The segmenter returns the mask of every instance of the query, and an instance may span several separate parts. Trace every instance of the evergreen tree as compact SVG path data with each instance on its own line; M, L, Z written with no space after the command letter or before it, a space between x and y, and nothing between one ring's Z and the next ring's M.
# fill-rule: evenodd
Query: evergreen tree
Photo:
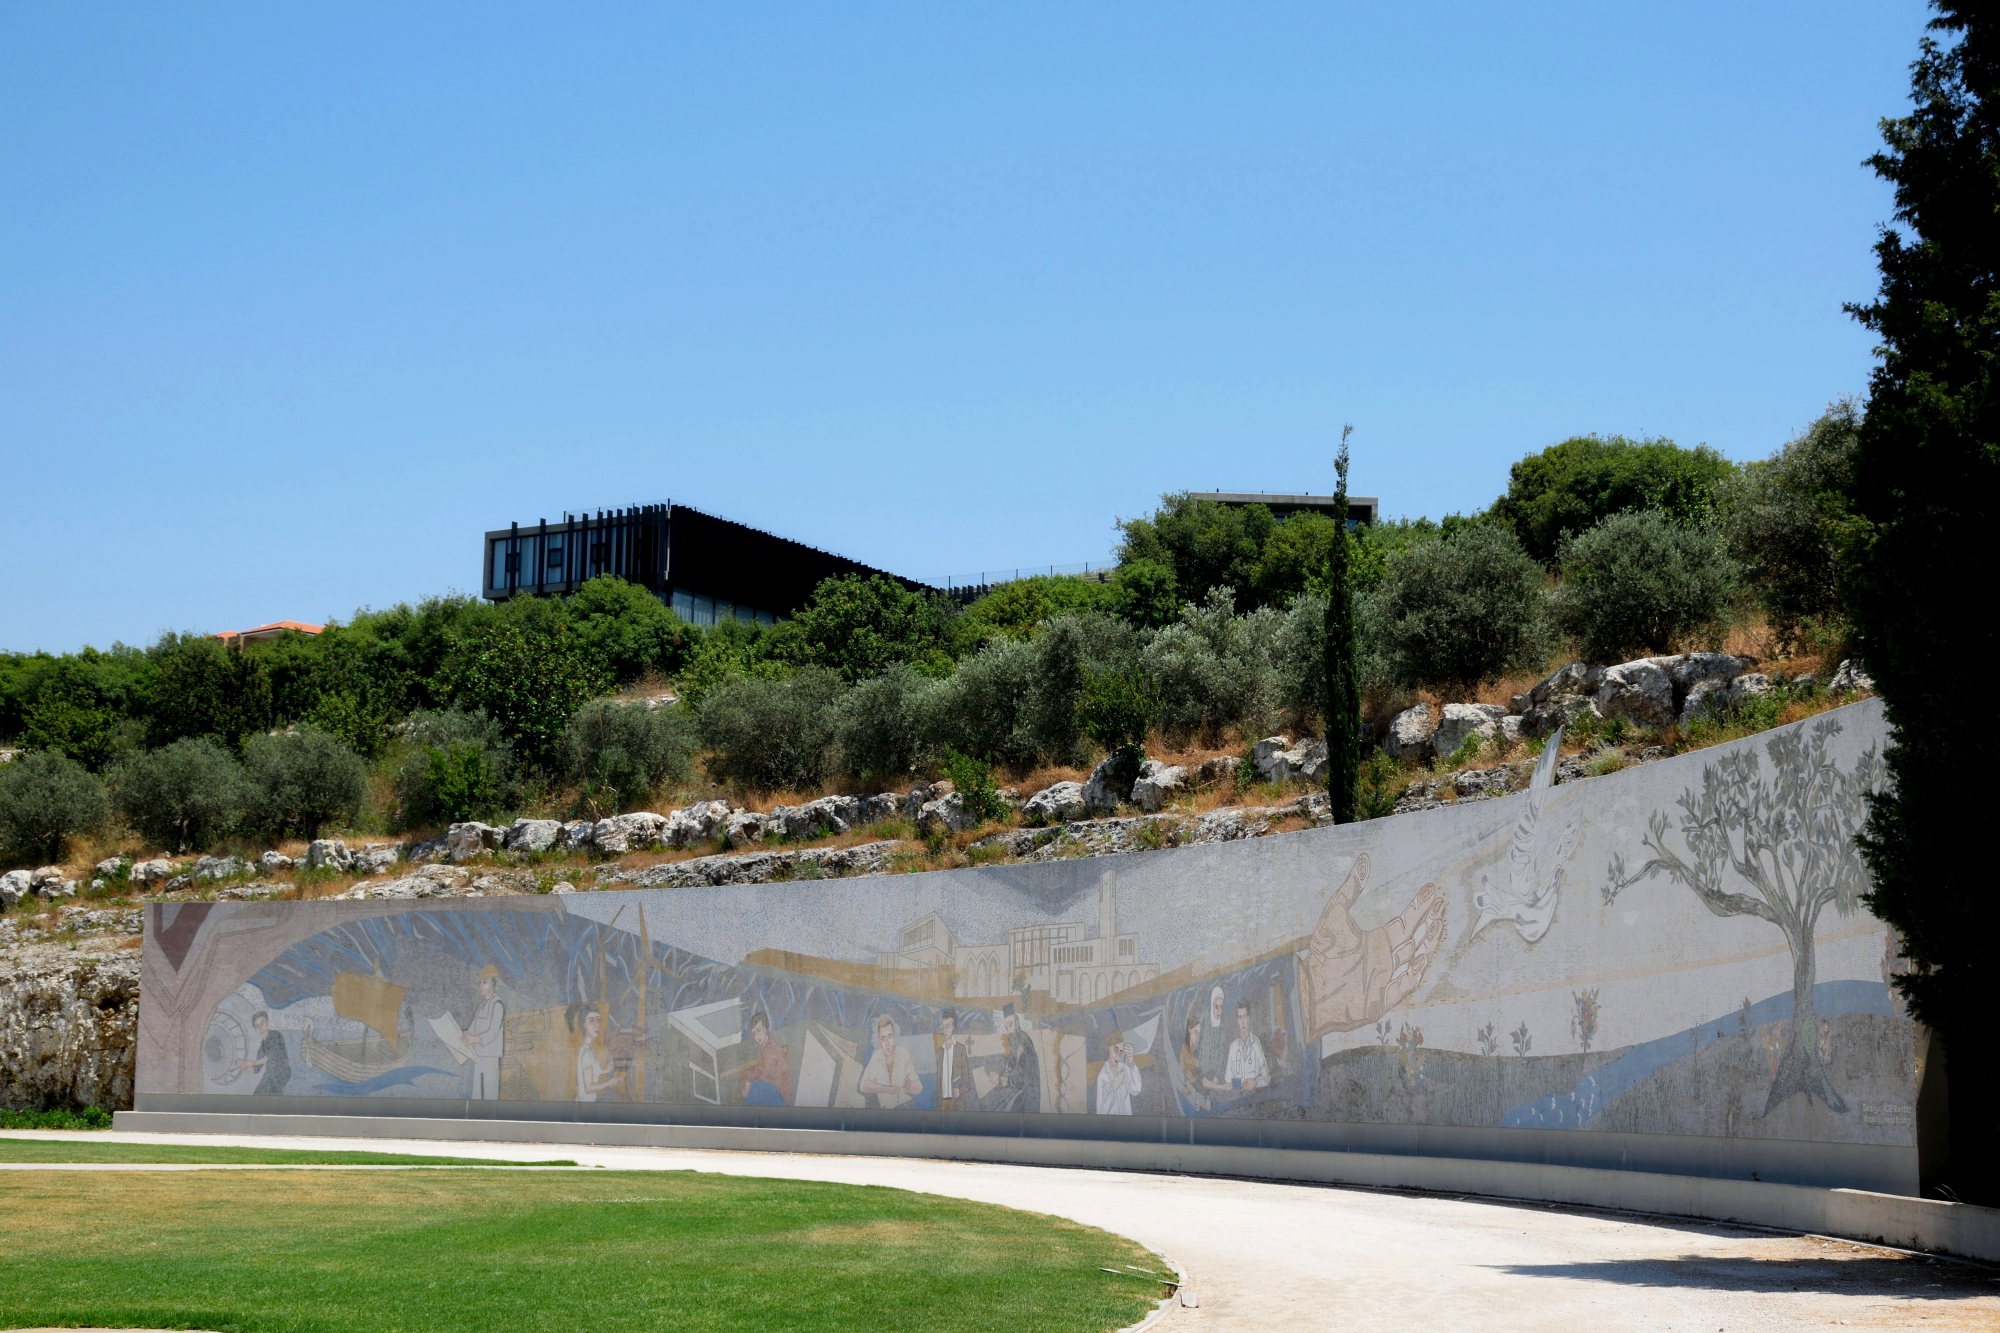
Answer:
M1849 310L1880 339L1857 452L1852 507L1868 525L1855 548L1848 596L1860 650L1887 708L1889 787L1874 803L1863 841L1874 882L1868 906L1901 933L1910 971L1898 983L1915 1016L1942 1038L1948 1057L1952 1189L1967 1201L2000 1203L2000 1089L1990 1052L1994 981L1986 951L2000 932L2000 902L1974 840L1991 803L1967 776L1984 767L1986 737L1964 718L1963 680L1968 665L1994 660L1996 620L1978 609L1976 589L1992 586L2000 470L2000 408L1992 389L2000 350L2000 13L1970 0L1932 0L1938 14L1912 68L1914 112L1881 124L1887 148L1869 163L1894 189L1896 227L1885 227L1875 248L1882 282L1875 301Z
M1335 823L1355 822L1359 757L1360 698L1355 648L1354 601L1349 557L1351 544L1347 531L1348 442L1352 425L1343 428L1340 449L1335 462L1337 481L1332 517L1338 532L1328 549L1327 568L1328 583L1324 641L1325 663L1325 731L1328 748L1328 790Z

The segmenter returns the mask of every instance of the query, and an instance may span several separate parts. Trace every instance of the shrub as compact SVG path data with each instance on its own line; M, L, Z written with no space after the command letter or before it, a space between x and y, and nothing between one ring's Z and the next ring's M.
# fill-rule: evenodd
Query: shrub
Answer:
M1118 552L1121 568L1145 560L1170 572L1181 600L1205 601L1213 589L1224 586L1241 591L1248 597L1255 583L1258 563L1278 524L1268 509L1259 504L1243 506L1225 505L1191 492L1163 495L1160 507L1151 517L1120 522L1123 535Z
M1772 629L1786 648L1800 644L1814 628L1822 629L1842 618L1843 592L1840 573L1843 548L1850 543L1859 525L1847 502L1862 425L1857 405L1843 399L1770 459L1749 464L1717 492L1728 550L1758 591Z
M505 809L516 796L513 754L498 724L481 712L453 709L415 713L404 728L414 750L400 763L395 779L398 824L404 828L428 827L487 816Z
M647 589L606 574L586 581L564 604L564 612L581 659L622 686L654 670L669 675L680 670L701 634Z
M178 852L200 849L233 828L248 806L253 794L240 763L223 747L207 737L186 738L130 758L114 773L117 808L127 821L155 845L171 846Z
M69 1131L110 1129L113 1125L113 1114L98 1106L88 1106L79 1110L59 1109L43 1110L0 1110L0 1129L51 1130Z
M952 749L946 749L944 759L944 767L956 794L960 796L964 809L980 820L997 820L1006 817L1009 808L1000 796L992 775L992 766Z
M1115 585L1095 577L1036 575L1003 583L967 606L959 621L958 636L963 646L969 647L995 634L1027 638L1045 623L1062 616L1110 613L1116 609Z
M1580 641L1584 654L1593 661L1614 661L1640 653L1670 653L1679 641L1700 631L1713 631L1723 622L1737 581L1737 569L1724 550L1719 533L1710 525L1689 527L1657 512L1615 514L1582 536L1564 542L1561 559L1563 580L1554 602L1561 627Z
M34 750L0 767L0 835L10 859L59 860L65 842L72 836L102 828L110 814L109 806L100 782L77 762L54 752Z
M961 664L935 698L926 737L939 753L947 746L990 763L999 763L1018 772L1032 768L1038 757L1031 712L1038 657L1036 645L1014 639L996 639Z
M1666 439L1631 440L1618 436L1573 437L1521 460L1511 468L1508 490L1493 504L1490 516L1511 527L1523 548L1545 566L1557 559L1564 534L1581 534L1613 514L1643 510L1660 511L1685 524L1704 522L1711 514L1716 486L1733 471L1732 464L1706 445L1685 449Z
M1112 646L1118 635L1101 632L1112 623L1100 616L1063 616L1049 622L1035 644L1034 676L1026 712L1027 729L1038 758L1061 764L1081 760L1083 733L1079 710L1093 659Z
M1111 775L1114 785L1125 791L1138 778L1143 755L1143 744L1161 707L1152 682L1137 671L1091 675L1085 687L1079 714L1089 735L1105 752L1112 764Z
M1156 628L1171 623L1178 613L1181 600L1175 573L1171 565L1155 559L1137 558L1120 564L1112 579L1112 602L1117 613L1130 624L1140 628Z
M699 710L699 735L712 752L706 763L712 777L763 790L817 787L832 769L835 707L843 691L839 676L823 667L806 667L785 678L741 676L727 680L707 694Z
M1141 666L1154 683L1159 703L1158 724L1166 735L1179 739L1199 733L1212 740L1232 725L1263 732L1275 723L1281 687L1278 665L1279 639L1284 617L1267 607L1239 616L1234 613L1234 594L1227 586L1212 589L1204 605L1184 605L1179 621L1160 630L1141 653Z
M866 782L885 782L906 779L929 755L927 736L935 710L934 703L944 688L942 683L899 663L878 676L865 680L841 696L834 708L835 741L841 767Z
M155 747L182 739L208 737L234 747L246 734L268 729L274 720L272 686L261 655L226 646L212 637L169 633L147 653L156 671L147 704L147 739Z
M939 594L914 591L884 575L846 576L825 579L792 621L801 642L804 662L830 669L850 683L876 675L896 663L922 664L936 671L948 670L955 608Z
M1512 668L1539 666L1545 643L1542 627L1542 572L1506 526L1474 522L1443 538L1413 543L1390 553L1382 580L1361 605L1362 656L1380 655L1396 684L1436 689L1448 698L1462 699L1478 686Z
M365 793L366 767L360 756L338 739L310 725L302 725L289 732L254 736L244 743L244 768L252 790L248 813L249 826L273 838L291 833L310 839L325 825L347 821L359 810Z
M560 611L536 599L526 599L512 618L478 624L464 633L444 665L442 685L458 707L482 711L497 723L518 758L541 767L560 766L562 737L574 712L612 683L603 665L585 661L580 644L560 617Z
M644 805L655 788L666 782L687 779L697 741L693 717L679 705L657 706L595 702L587 705L573 717L565 737L571 775L580 785L585 802L619 811Z

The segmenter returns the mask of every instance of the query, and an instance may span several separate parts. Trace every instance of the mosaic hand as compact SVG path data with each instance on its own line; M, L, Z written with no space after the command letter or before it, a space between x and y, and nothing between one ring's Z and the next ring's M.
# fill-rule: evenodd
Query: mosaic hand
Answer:
M1304 976L1310 1038L1332 1031L1348 1031L1374 1021L1409 998L1422 984L1445 934L1445 902L1436 883L1425 884L1398 916L1371 931L1358 928L1351 910L1366 886L1371 859L1363 853L1328 902L1309 942Z

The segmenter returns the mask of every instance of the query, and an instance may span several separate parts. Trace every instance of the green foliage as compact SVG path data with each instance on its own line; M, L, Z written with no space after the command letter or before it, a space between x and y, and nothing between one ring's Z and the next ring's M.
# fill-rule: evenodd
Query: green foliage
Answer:
M405 829L431 827L492 815L506 809L517 796L513 754L499 725L482 713L456 709L419 712L411 717L406 730L412 749L396 771L397 823Z
M509 616L478 624L465 631L445 661L440 675L454 707L481 711L496 722L517 756L529 764L553 769L562 763L561 740L570 719L585 702L610 687L609 669L585 660L556 603L520 598L509 606Z
M1121 563L1113 577L1112 584L1114 610L1127 622L1142 629L1159 627L1171 623L1178 614L1181 601L1176 575L1171 565L1152 558L1136 558Z
M701 633L646 589L607 574L585 582L563 605L579 656L622 686L633 682L650 671L669 676L682 669Z
M842 767L865 782L884 783L904 781L929 758L929 738L938 712L937 701L945 688L941 682L898 663L880 675L863 681L841 696L834 708L835 743Z
M1002 584L965 607L956 629L962 648L996 635L1024 638L1033 636L1044 623L1066 615L1111 614L1118 610L1117 589L1109 580L1092 577L1036 575Z
M182 853L203 848L234 827L251 802L254 793L237 758L211 737L188 737L128 759L113 772L116 805L124 819L155 845L170 846Z
M879 674L893 664L910 664L939 675L949 671L956 609L940 595L914 591L883 575L852 575L824 580L794 619L801 654L799 661L833 670L850 683Z
M1003 819L1009 812L1007 804L1000 796L993 778L993 766L947 747L944 753L944 766L955 793L960 796L964 809L982 821Z
M674 684L683 703L698 706L710 691L730 679L745 675L776 679L790 673L793 663L804 658L804 649L796 624L788 622L775 626L754 625L746 622L724 621L705 631L688 656Z
M1580 641L1585 657L1598 662L1616 661L1642 653L1661 654L1673 652L1681 640L1700 633L1719 633L1738 582L1738 569L1725 551L1720 533L1711 525L1687 526L1658 511L1616 513L1580 537L1565 540L1561 557L1562 581L1555 599L1555 615L1562 629Z
M261 654L227 646L213 637L168 633L148 653L156 673L147 705L147 739L155 746L181 739L207 737L233 749L249 733L270 729L274 720L272 685Z
M1142 746L1162 705L1151 681L1139 672L1111 672L1091 675L1086 683L1080 708L1080 715L1086 732L1099 747L1108 752Z
M1860 531L1848 501L1861 425L1858 404L1844 398L1768 460L1749 464L1717 491L1728 549L1760 596L1771 628L1785 647L1797 647L1809 634L1841 618L1844 599L1840 575L1843 551L1852 546Z
M1264 543L1257 562L1250 587L1253 606L1283 606L1308 589L1324 589L1328 584L1331 562L1341 555L1343 523L1321 513L1299 512L1279 522Z
M711 752L706 764L713 778L759 790L816 789L834 768L835 706L845 689L838 675L826 668L809 665L782 679L744 675L726 680L705 697L698 712L701 739Z
M365 795L366 767L362 759L340 739L305 723L289 732L252 736L244 744L244 769L252 790L246 826L273 838L291 833L311 840L324 826L342 824L354 818Z
M1706 444L1688 450L1663 439L1630 440L1620 436L1591 436L1567 439L1513 464L1507 491L1491 506L1490 516L1511 527L1525 551L1545 565L1556 561L1564 534L1581 534L1611 515L1629 511L1658 510L1687 526L1707 520L1712 512L1715 488L1732 470L1732 465Z
M1352 823L1357 817L1357 785L1359 778L1361 697L1349 542L1346 535L1347 489L1350 458L1348 440L1352 426L1343 429L1340 449L1335 461L1337 479L1334 536L1325 564L1326 602L1322 637L1324 694L1322 707L1328 751L1328 789L1331 814L1336 823Z
M1848 605L1862 653L1892 725L1888 790L1874 802L1863 843L1873 880L1867 906L1899 933L1910 970L1897 982L1917 1018L1942 1037L1949 1054L1952 1188L1969 1203L2000 1203L2000 1078L1993 1058L1991 941L2000 937L2000 902L1982 857L1966 854L1965 831L1982 827L1990 801L1973 775L1983 770L1989 738L1965 718L1965 675L1995 658L1996 617L1978 610L1978 597L1995 583L1994 533L2000 529L2000 300L1995 289L2000 253L2000 19L1990 6L1942 0L1912 71L1912 114L1882 123L1886 147L1870 164L1894 189L1896 227L1885 228L1875 248L1881 287L1873 303L1852 310L1879 342L1856 459L1851 508L1867 525L1849 566Z
M1197 734L1214 741L1231 725L1261 732L1275 724L1280 696L1279 639L1284 617L1273 608L1261 608L1239 616L1234 613L1231 590L1223 586L1211 591L1205 604L1184 606L1179 621L1159 631L1141 652L1141 664L1155 691L1158 724L1169 737L1180 740Z
M81 1131L110 1129L114 1123L112 1113L96 1106L90 1106L75 1110L63 1108L44 1110L0 1110L0 1129L17 1130L38 1130Z
M644 806L654 789L670 781L685 781L692 773L692 757L699 741L691 711L679 705L622 704L599 701L587 705L574 716L565 735L571 777L578 782L583 800L595 811L616 812Z
M109 817L109 806L99 781L76 761L51 751L33 751L0 766L0 842L10 860L58 860L69 837L101 829Z
M1371 751L1367 759L1357 767L1356 817L1359 821L1385 817L1394 813L1395 802L1407 785L1395 761L1379 748Z
M1367 636L1375 641L1396 684L1433 688L1449 698L1464 699L1481 683L1517 667L1536 667L1544 650L1541 569L1523 550L1509 529L1495 522L1465 524L1449 537L1413 542L1391 551L1383 577L1362 608Z
M1119 526L1123 534L1118 553L1121 566L1139 561L1151 561L1173 573L1181 600L1205 601L1216 586L1248 591L1253 585L1264 546L1278 525L1264 505L1235 506L1222 504L1189 492L1162 495L1160 508L1150 517L1122 521Z
M1039 754L1032 721L1039 653L1035 644L1009 639L991 640L981 651L961 663L939 694L930 731L931 743L940 751L947 745L987 762L1001 764L1018 772L1032 768Z

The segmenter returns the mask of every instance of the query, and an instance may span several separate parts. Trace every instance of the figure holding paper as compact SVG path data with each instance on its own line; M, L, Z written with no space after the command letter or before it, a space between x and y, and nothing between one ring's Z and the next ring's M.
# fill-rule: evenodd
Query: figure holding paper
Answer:
M504 1005L497 997L498 969L491 963L481 969L478 983L480 999L471 1024L463 1031L464 1052L472 1063L469 1098L482 1100L498 1100L500 1095L500 1061L503 1053L505 1012Z

